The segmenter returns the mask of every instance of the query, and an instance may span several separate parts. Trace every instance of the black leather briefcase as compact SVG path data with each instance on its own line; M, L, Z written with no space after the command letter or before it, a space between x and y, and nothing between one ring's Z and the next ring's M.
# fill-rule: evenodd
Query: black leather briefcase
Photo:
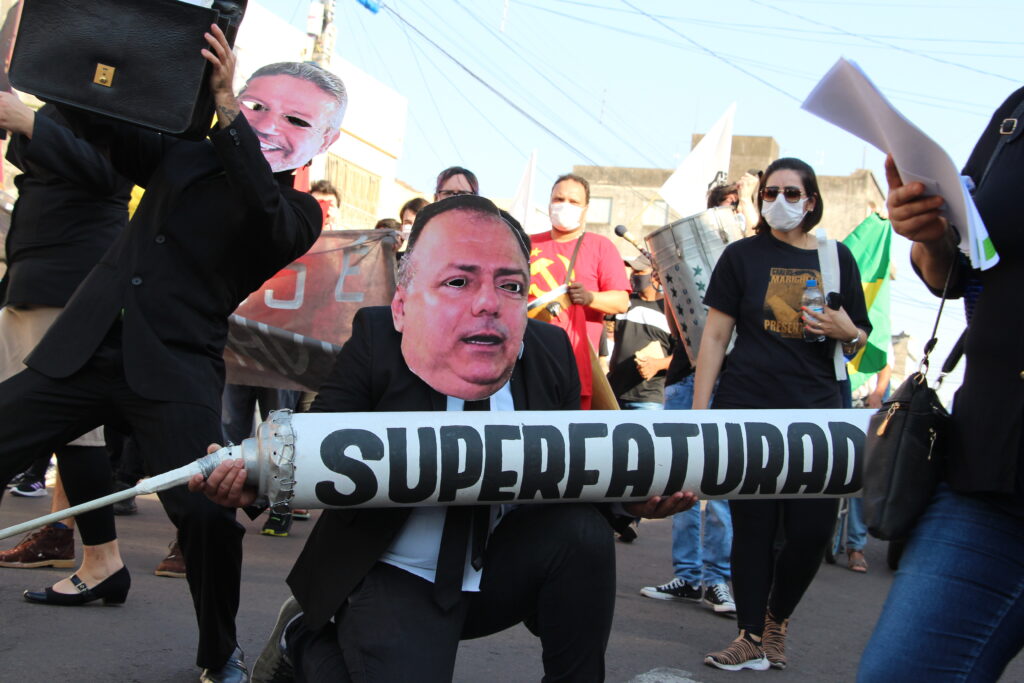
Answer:
M51 102L64 104L181 137L196 139L205 136L212 123L214 104L208 85L210 66L200 52L207 44L203 36L213 22L219 25L232 45L245 10L246 0L214 0L209 8L174 0L25 0L10 68L10 79L15 88Z

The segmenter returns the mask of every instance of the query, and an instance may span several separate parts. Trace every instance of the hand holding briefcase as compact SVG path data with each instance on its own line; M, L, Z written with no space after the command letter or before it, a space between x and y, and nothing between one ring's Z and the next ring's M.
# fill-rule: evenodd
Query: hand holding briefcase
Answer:
M210 8L173 0L25 0L11 63L10 78L15 88L50 102L64 104L173 135L193 139L204 138L212 123L214 101L207 85L211 66L199 51L208 46L203 37L213 23L218 24L232 46L245 10L246 0L212 0Z

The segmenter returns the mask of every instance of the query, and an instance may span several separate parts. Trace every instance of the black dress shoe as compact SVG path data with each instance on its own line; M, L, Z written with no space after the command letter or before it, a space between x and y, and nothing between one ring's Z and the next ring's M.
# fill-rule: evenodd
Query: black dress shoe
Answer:
M74 594L59 593L48 587L41 591L24 591L24 597L27 601L35 603L64 606L79 606L101 599L106 604L124 604L129 590L131 581L127 566L123 567L94 587L90 587L75 574L69 579L79 592Z
M248 670L244 662L244 653L241 648L236 646L232 654L224 665L218 669L203 669L200 678L200 683L249 683L250 680Z

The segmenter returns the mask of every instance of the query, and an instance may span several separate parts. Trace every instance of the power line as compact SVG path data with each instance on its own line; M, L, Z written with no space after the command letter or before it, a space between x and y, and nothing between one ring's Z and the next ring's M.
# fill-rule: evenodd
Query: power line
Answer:
M463 63L409 22L389 5L384 5L383 9L391 14L399 21L422 38L451 61L468 75L516 111L575 153L592 164L598 165L590 156L559 135L557 133L521 107L466 66Z
M412 115L411 119L413 124L423 137L424 142L436 160L439 167L444 163L444 158L435 146L431 136L427 134L418 117ZM376 62L385 72L394 88L399 92L398 80L389 68L388 63L381 54L375 41L369 40L370 47L376 57ZM361 29L357 33L364 37L370 35L363 17L364 11L346 3L346 12L354 13ZM406 43L412 51L412 44L407 35ZM422 75L422 70L417 62L417 68L419 68ZM446 133L451 137L446 128ZM413 55L414 61L417 56ZM442 118L442 127L444 123Z
M508 63L500 63L500 51L488 43L486 49L480 49L480 41L460 41L459 46L467 53L461 56L465 63L474 64L474 68L482 78L486 78L503 92L514 93L515 100L552 128L561 131L565 138L573 141L583 149L601 149L603 145L598 145L588 139L581 128L571 126L564 118L562 108L550 97L544 97L538 93L536 79L528 76L528 80L525 84L517 80L514 70L510 69ZM487 25L457 0L453 0L454 4L464 11L476 22L490 31ZM434 35L447 35L447 24L444 28L434 31ZM469 52L470 47L477 48L475 56ZM427 29L428 25L418 21L417 23ZM561 94L556 84L551 85ZM497 35L499 41L507 40ZM520 51L510 48L517 55ZM414 21L415 17L409 16Z
M711 49L706 47L679 31L673 28L660 19L641 9L628 0L621 0L622 3L634 9L637 13L642 14L661 26L682 38L702 51L723 62L734 69L761 83L769 88L790 99L799 103L800 99L744 68L738 65Z
M527 60L512 46L504 35L498 33L470 11L460 0L452 0L493 36L501 42L536 74L555 89L561 91L562 86ZM638 156L654 167L658 167L659 163L628 142L626 137L619 134L598 118L589 108L585 107L572 97L566 97L569 102L602 128L613 134L626 146Z
M459 89L443 70L438 68L437 71L441 76L463 100L493 128L500 137L525 158L529 158L528 154L523 153L519 146L514 143L507 135L486 116L483 113L461 89ZM420 49L415 43L410 42L410 47L414 49Z
M888 92L899 93L903 96L898 99L936 108L958 111L962 113L975 115L989 112L990 108L956 99L940 97L928 94L892 88L883 88ZM654 41L677 49L696 52L691 48L669 40L634 31L617 26L613 26L521 1L519 4L541 11L596 27L623 34L636 37L649 42ZM789 66L781 67L758 60L726 53L718 53L738 64L746 64L757 67L761 70L790 77L794 77L816 83L820 80L820 74L813 74L796 70ZM579 3L568 0L560 0L572 4L588 5L589 3ZM941 102L946 104L923 101L919 98ZM975 107L974 112L968 107Z
M783 26L768 26L756 24L744 24L731 21L718 21L699 18L659 14L653 14L658 18L682 23L715 26L731 30L738 28L763 29L802 34L833 35L851 35L840 30L827 32ZM860 37L921 42L940 42L944 44L953 44L957 43L989 45L1003 45L1019 47L1020 41L996 41L985 39L967 39L928 37L916 37L870 34L856 34ZM559 3L613 12L634 14L631 10L576 0L552 0ZM853 3L825 3L820 0L808 0L817 4L855 4ZM889 7L895 6L887 2L878 5ZM855 3L859 8L867 3ZM983 55L997 57L1000 55Z
M403 17L396 10L385 4L383 8L409 29L413 31L475 80L515 110L585 161L594 166L602 166L602 165L514 102L485 80L470 69L459 60ZM634 186L628 184L626 187L646 203L652 201L649 197Z
M449 129L441 112L438 106L435 98L429 98L442 127L448 137L453 149L455 150L457 156L462 157L462 154L454 137ZM424 82L427 80L418 56L412 48L413 44L408 35L404 26L399 26L406 36L407 42L410 47L410 51L420 75ZM385 6L385 9L393 12L389 7Z
M1018 79L1012 78L966 65L932 56L927 54L885 41L857 34L833 25L818 21L789 10L783 10L761 0L748 0L754 4L782 13L793 16L812 24L826 27L845 34L888 47L895 50L947 65L1012 82L1017 83Z

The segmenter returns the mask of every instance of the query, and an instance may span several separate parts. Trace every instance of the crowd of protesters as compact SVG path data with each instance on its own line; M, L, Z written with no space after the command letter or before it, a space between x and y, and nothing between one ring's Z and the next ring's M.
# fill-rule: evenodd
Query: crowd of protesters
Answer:
M307 406L314 397L282 389L225 384L221 358L227 315L262 282L310 248L320 231L344 229L344 196L325 179L297 192L291 173L336 140L348 95L335 75L308 64L276 64L255 72L237 99L231 88L235 60L220 31L206 35L218 120L208 144L168 140L49 104L34 112L9 93L0 93L0 126L11 133L6 157L21 170L0 295L0 474L14 496L45 497L51 452L58 463L52 510L109 493L198 454L169 454L167 436L188 422L192 450L243 440L270 410ZM449 410L525 409L509 383L513 372L538 372L536 349L546 344L542 382L558 384L559 399L542 409L680 410L844 407L849 389L834 375L833 350L852 359L871 332L857 264L847 248L838 246L840 306L817 311L799 305L805 282L822 277L814 229L826 210L813 168L798 159L781 158L765 170L710 189L707 206L733 208L747 236L728 245L714 269L704 301L708 314L698 356L687 347L655 266L646 255L623 257L611 239L586 230L591 185L572 172L554 179L549 198L550 231L528 237L514 218L482 197L477 175L457 165L438 174L432 200L413 198L373 226L396 233L398 290L390 311L368 309L357 314L360 335L387 333L377 347L361 336L343 352L313 411L424 409L409 396L439 391ZM253 680L321 680L314 671L386 681L415 670L422 681L450 679L457 642L522 621L543 639L545 671L563 680L601 680L614 596L614 569L605 540L633 541L639 518L672 516L671 580L639 590L647 598L698 603L737 622L738 637L703 661L722 670L785 668L789 623L833 542L836 499L704 500L679 492L631 506L553 506L558 512L492 510L466 527L493 537L486 557L474 542L459 547L454 595L441 596L450 519L442 508L425 508L405 516L324 514L289 580L296 598L285 603ZM862 680L902 679L924 671L928 625L942 622L943 670L994 679L1021 648L1024 629L1020 527L1024 476L1020 386L1003 381L1014 349L971 336L966 384L974 403L959 405L958 429L986 435L987 460L967 459L972 437L960 432L950 474L907 549L907 570L897 581L863 661ZM242 535L234 507L256 514L236 466L228 463L208 479L160 496L177 532L156 574L188 579L197 614L201 681L247 681L248 670L235 636ZM482 286L472 279L501 260L498 300L486 292L454 303L469 312L490 306L519 333L480 332L473 342L483 347L518 340L488 394L444 390L414 365L425 354L400 334L428 304L417 287L431 268L443 272L445 252L465 254L464 277L446 276L447 292ZM977 325L994 325L997 307L1019 347L1020 310L1006 300L1020 283L1020 230L1011 230L1005 192L984 188L978 204L1000 249L1000 267L979 275L957 257L951 230L918 183L905 186L890 165L890 206L896 231L914 241L914 267L937 293L949 279L956 295L981 280ZM76 574L25 596L31 602L66 606L126 600L131 582L117 545L113 516L137 511L131 501L43 527L0 555L0 568L74 567L76 522L84 549ZM970 635L990 647L972 654L956 643L962 628L940 614L945 603L913 597L989 581L981 559L936 577L922 567L949 559L943 542L954 523L992 547L1015 593L961 598L987 610ZM361 526L380 541L346 590L324 589L337 604L315 606L339 551L323 549ZM391 403L354 395L346 381L366 369L355 354L391 354L409 376ZM540 580L558 599L538 597L536 587L516 586L522 604L500 606L478 560L508 586L524 552L530 572L556 556L573 574ZM309 510L271 509L261 533L287 538L293 519L310 519ZM979 383L997 384L1007 413L999 428L982 412ZM206 278L191 304L160 278L191 272ZM582 600L567 585L586 572L600 600L567 620ZM860 524L850 523L848 568L867 572ZM980 185L995 143L990 130L967 167ZM1019 144L994 169L995 186L1004 190L1016 178ZM274 249L223 262L256 229ZM284 92L315 103L311 120L298 125ZM384 626L403 637L385 647L360 634ZM877 408L888 389L888 368L865 400ZM193 214L176 214L166 198L186 194ZM1020 90L992 121L997 129L1024 97ZM129 224L131 184L147 189ZM436 633L401 618L411 604ZM543 302L528 324L519 314L535 299ZM355 605L378 583L371 609ZM578 544L582 554L570 563L564 548ZM529 534L544 527L548 546ZM506 547L502 567L488 565ZM206 244L200 255L186 239Z

